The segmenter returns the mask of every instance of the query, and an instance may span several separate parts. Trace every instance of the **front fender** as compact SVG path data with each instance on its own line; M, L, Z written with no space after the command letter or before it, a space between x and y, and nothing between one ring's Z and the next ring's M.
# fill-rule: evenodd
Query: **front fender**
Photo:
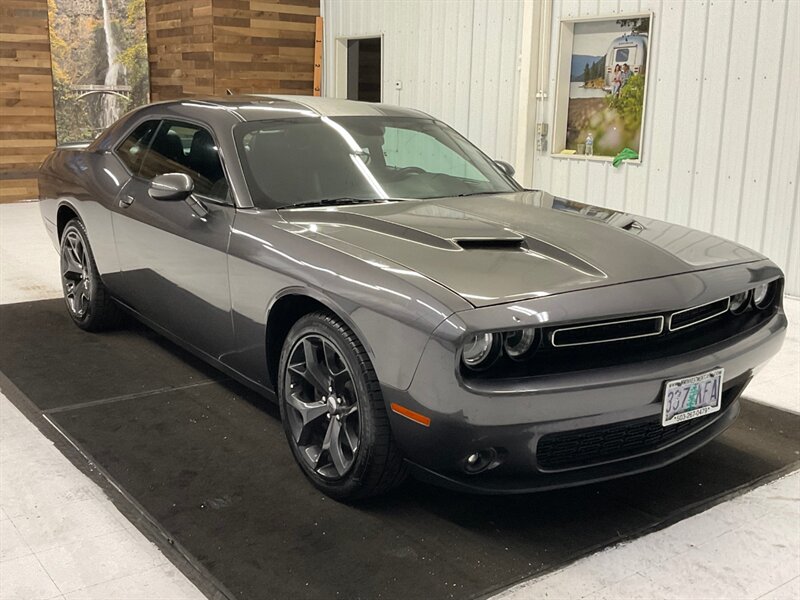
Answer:
M271 387L267 371L265 330L270 307L282 297L294 293L313 298L338 315L354 332L367 349L381 384L405 390L410 384L424 347L435 328L453 312L452 308L406 279L397 266L355 248L338 248L335 241L324 239L311 239L274 215L242 211L237 213L229 250L229 272L234 325L237 338L237 351L227 358L231 367L262 384ZM457 309L467 304L455 297L454 304Z

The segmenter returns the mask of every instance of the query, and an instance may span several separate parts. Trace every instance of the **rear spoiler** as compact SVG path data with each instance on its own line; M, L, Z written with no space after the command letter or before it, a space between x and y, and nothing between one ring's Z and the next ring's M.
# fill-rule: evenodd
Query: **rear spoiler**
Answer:
M91 144L90 140L85 142L78 142L61 144L56 146L56 150L84 150Z

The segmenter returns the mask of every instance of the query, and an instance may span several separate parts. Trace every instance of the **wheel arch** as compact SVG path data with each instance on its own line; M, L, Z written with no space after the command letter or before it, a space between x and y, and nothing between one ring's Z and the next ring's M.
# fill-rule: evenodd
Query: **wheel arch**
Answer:
M267 368L270 382L277 394L278 386L277 378L281 352L286 338L293 325L301 318L307 314L319 311L327 312L340 319L354 334L364 347L371 359L374 355L371 348L360 329L347 312L331 299L313 289L298 287L285 289L275 296L267 309L265 332L265 344Z
M75 207L68 203L64 202L58 206L56 214L56 228L58 241L60 242L64 228L68 222L74 218L80 219L82 223L83 220Z

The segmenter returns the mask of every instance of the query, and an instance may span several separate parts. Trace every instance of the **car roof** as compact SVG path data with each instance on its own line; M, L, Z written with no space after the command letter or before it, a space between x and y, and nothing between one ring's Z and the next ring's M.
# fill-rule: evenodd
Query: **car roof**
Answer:
M254 121L275 118L285 118L293 116L317 116L332 117L355 116L383 116L429 118L427 114L416 110L387 104L364 102L334 98L309 96L253 94L255 95L195 98L167 101L149 105L154 106L204 112L218 110L225 110L242 121Z
M233 96L188 98L151 103L134 109L106 130L88 148L92 150L109 150L132 131L132 127L144 120L168 118L194 120L205 123L215 129L230 127L233 123L302 117L382 116L387 117L406 117L431 119L432 117L420 111L387 104L363 102L333 98L293 95L248 95L244 96Z

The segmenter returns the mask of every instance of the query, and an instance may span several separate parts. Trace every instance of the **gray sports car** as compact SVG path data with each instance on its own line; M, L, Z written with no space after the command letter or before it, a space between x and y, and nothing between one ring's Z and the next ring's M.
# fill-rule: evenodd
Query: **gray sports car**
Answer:
M382 493L401 482L408 472L462 490L490 493L522 492L574 485L652 469L682 458L724 431L739 414L739 396L758 367L778 351L785 333L781 270L764 257L733 242L679 226L569 201L519 187L509 164L492 161L451 128L422 112L390 106L317 98L268 96L158 103L132 111L86 147L59 147L43 163L39 178L44 222L59 250L68 313L79 327L94 332L116 324L120 307L240 381L279 403L289 447L303 472L321 491L344 500Z

